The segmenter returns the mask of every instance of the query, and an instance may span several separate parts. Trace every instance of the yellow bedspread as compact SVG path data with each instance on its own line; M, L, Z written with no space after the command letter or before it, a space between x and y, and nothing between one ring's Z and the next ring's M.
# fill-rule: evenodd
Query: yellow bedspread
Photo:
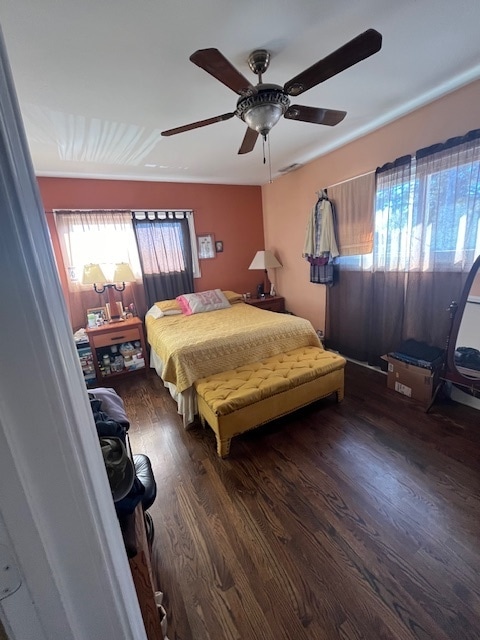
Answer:
M309 320L290 315L267 311L242 303L237 303L228 308L189 316L181 315L166 316L155 319L148 315L145 321L148 341L163 363L162 380L176 384L177 391L182 392L191 386L198 379L235 368L274 355L304 346L322 346L315 331Z

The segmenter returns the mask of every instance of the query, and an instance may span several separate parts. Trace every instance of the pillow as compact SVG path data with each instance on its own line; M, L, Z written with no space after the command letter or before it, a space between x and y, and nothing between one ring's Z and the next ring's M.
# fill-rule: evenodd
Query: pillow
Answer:
M185 294L177 297L176 299L180 305L184 315L189 315L226 308L230 307L230 303L220 289L216 289L197 293Z
M232 304L242 301L243 299L242 295L238 293L232 291L226 290L228 291L223 291L223 293L231 305Z
M164 313L158 306L154 304L146 313L146 317L150 316L156 319L161 317L165 314Z
M156 306L163 312L175 310L175 311L179 311L181 314L181 308L179 304L176 299L172 299L170 300L165 300L156 302L155 305Z
M150 316L156 319L166 316L177 315L181 315L182 312L179 306L175 301L177 308L175 309L169 309L163 310L158 307L159 303L154 304L146 313L146 317ZM170 302L172 301L167 301Z

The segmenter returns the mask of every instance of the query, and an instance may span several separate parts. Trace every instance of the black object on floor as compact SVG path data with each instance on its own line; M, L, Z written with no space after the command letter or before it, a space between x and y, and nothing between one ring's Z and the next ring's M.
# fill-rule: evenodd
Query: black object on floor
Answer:
M142 504L145 514L145 522L147 533L147 537L150 543L153 541L154 531L153 521L150 515L146 512L152 505L155 500L157 493L157 487L150 460L145 454L134 454L133 458L136 476L144 487L145 491L142 497Z

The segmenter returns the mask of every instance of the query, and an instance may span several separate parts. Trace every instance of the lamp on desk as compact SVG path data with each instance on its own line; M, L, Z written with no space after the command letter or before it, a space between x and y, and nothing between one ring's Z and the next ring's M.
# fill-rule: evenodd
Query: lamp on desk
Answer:
M263 289L263 295L267 294L271 291L270 282L269 282L267 269L271 268L276 269L283 266L277 259L272 252L267 250L268 251L258 251L249 267L249 270L264 270L264 282L259 287L259 295L262 295L261 289Z
M99 264L92 263L84 266L82 281L83 284L93 284L94 289L97 293L101 294L107 291L110 310L110 322L117 322L123 320L118 308L115 298L115 291L121 292L125 290L125 283L132 282L136 280L132 270L128 263L116 263L112 282L108 282ZM100 289L96 285L101 284ZM120 286L115 283L122 283Z

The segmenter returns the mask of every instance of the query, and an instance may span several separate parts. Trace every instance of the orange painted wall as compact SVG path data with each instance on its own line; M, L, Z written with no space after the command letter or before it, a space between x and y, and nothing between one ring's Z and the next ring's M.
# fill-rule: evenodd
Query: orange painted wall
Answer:
M197 234L212 232L217 240L223 240L225 250L214 258L200 261L202 277L195 280L196 292L213 288L229 289L240 292L255 291L256 284L262 280L262 275L255 271L249 271L248 267L256 251L264 248L261 187L255 186L244 186L105 180L38 177L38 182L55 249L57 245L52 209L193 209L195 213L195 225Z
M454 136L462 135L470 130L480 128L480 81L477 81L409 114L382 128L311 162L298 170L280 178L262 188L265 237L265 248L274 250L285 268L276 270L276 282L279 293L285 296L287 308L296 314L308 318L317 329L325 329L326 286L309 283L309 267L302 254L307 219L316 200L316 190L366 173L405 154L413 153L418 149Z

